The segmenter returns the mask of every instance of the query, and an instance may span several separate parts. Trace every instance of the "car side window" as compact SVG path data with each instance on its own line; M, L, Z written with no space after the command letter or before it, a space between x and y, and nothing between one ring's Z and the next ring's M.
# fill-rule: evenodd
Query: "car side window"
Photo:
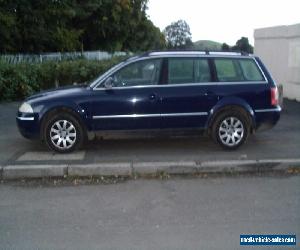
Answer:
M253 59L242 59L220 58L216 58L215 60L214 58L218 78L220 82L225 82L248 81L263 81L264 79L258 67L254 61Z
M228 58L223 59L219 58L221 59L215 59L215 63L217 74L219 81L223 82L227 82L244 81L244 77L238 61L233 59L226 59Z
M207 59L196 59L194 62L195 81L196 82L200 82L198 83L205 82L211 82L211 76L209 64Z
M169 83L172 84L190 83L194 82L193 75L194 77L194 70L193 66L194 61L193 59L181 58L171 58L170 60L169 58L168 69L168 75Z
M146 60L135 62L126 66L118 71L114 74L112 75L113 81L113 86L116 87L134 86L149 85L154 85L158 84L160 72L161 64L161 59L154 59L152 60Z
M243 60L239 60L241 68L243 72L244 76L247 81L263 81L264 79L254 60L250 59L241 59Z
M209 65L207 59L191 58L170 58L168 62L168 83L171 84L197 83L204 82L209 82L211 81L211 77Z

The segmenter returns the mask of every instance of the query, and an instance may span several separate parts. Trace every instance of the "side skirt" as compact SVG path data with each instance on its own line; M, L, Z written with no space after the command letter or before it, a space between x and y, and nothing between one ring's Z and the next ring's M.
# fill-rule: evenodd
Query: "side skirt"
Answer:
M199 136L203 136L205 133L205 129L197 128L177 128L175 129L155 129L151 130L147 129L133 130L107 130L103 131L89 132L88 136L89 140L98 139L112 139L139 138L145 138L168 137L180 137Z

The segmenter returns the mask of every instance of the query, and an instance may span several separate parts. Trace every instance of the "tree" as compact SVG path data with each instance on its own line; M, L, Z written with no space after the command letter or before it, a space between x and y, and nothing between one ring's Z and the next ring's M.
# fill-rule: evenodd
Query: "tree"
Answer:
M242 38L240 39L236 42L236 45L231 48L234 50L236 50L245 52L249 53L253 53L253 47L249 42L248 38L244 37L240 37Z
M182 20L178 20L177 22L173 22L165 28L164 32L166 39L168 49L169 48L175 48L175 49L179 48L181 49L188 48L192 47L193 44L191 38L192 38L189 25L188 25L186 21Z
M120 0L116 1L102 0L16 0L0 0L0 53L36 53L60 51L89 50L103 50L116 51L121 50L128 51L139 51L153 49L160 49L166 46L162 32L148 19L146 12L148 0Z
M77 14L73 11L75 3L71 0L42 0L38 1L34 0L17 0L13 1L7 0L0 0L0 20L0 24L0 52L10 53L14 52L27 53L39 53L47 51L71 51L79 48L80 44L78 40L81 33L81 30L75 30L72 26L72 19Z
M230 51L230 47L227 43L223 43L221 46L221 50L224 51Z
M154 26L152 22L148 18L146 14L147 0L124 0L120 1L96 1L91 9L87 2L88 1L82 1L81 7L82 15L76 19L77 28L85 30L82 36L82 43L85 50L89 50L102 49L112 51L116 51L120 50L127 51L138 51L163 48L164 46L164 39L161 39L162 34L158 28Z
M16 24L16 15L14 9L12 8L13 4L9 1L6 1L0 0L0 51L5 53L10 51L14 49L15 45L14 43L11 43L12 37Z

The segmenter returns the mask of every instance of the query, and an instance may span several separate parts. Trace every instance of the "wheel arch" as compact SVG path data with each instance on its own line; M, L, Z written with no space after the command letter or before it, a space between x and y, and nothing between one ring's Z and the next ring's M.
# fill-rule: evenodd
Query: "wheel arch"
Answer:
M224 98L222 99L210 110L208 118L205 126L209 134L215 120L218 116L220 114L224 111L226 110L230 110L234 109L239 111L244 112L249 120L250 130L250 132L254 132L254 129L256 125L255 118L255 114L253 110L249 104L244 100L240 98L236 97L227 97L229 98Z
M58 104L47 108L42 111L40 117L40 137L43 141L43 133L47 119L53 115L61 112L62 113L67 113L71 115L76 119L77 119L81 126L82 126L85 136L87 136L88 130L87 123L86 125L85 118L84 113L82 109L81 109L75 105Z

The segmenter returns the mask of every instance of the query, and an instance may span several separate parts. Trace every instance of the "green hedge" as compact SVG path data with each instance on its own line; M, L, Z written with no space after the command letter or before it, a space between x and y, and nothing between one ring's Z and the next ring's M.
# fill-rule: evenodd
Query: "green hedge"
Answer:
M75 83L82 83L91 80L108 69L115 64L124 59L124 57L115 57L114 59L98 61L81 59L72 61L48 62L37 64L10 64L0 61L0 101L8 101L21 100L34 93L43 90L60 86L70 85Z

